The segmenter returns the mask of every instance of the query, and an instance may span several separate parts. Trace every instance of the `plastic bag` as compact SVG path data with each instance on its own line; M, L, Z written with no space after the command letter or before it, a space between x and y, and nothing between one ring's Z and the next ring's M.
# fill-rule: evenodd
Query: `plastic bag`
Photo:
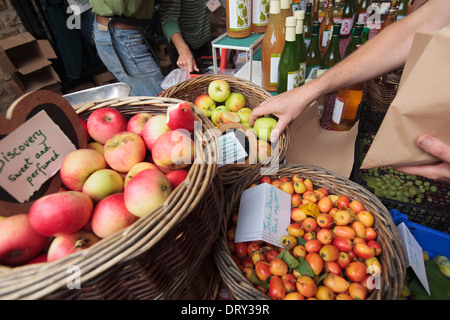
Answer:
M171 87L172 86L190 78L190 74L188 70L188 69L183 68L181 69L177 68L177 69L172 70L164 79L161 85L161 87L165 90Z

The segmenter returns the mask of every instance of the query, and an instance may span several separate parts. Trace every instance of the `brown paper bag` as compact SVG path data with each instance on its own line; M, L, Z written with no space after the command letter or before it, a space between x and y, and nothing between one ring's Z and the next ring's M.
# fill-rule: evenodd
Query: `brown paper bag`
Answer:
M353 166L354 160L355 142L358 131L358 122L348 131L334 131L323 129L320 125L318 113L318 104L315 102L308 106L296 120L291 123L290 128L291 136L288 150L286 156L287 163L292 163L304 165L314 165L328 170L349 179Z
M388 110L371 146L368 151L360 169L384 166L417 165L436 162L436 158L426 153L416 145L416 139L422 134L427 134L435 137L450 145L450 40L450 24L446 27L436 32L416 34L400 80L398 91Z

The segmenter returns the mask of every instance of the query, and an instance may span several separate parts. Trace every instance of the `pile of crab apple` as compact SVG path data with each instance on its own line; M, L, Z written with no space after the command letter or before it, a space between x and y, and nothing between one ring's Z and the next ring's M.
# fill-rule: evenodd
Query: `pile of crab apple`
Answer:
M281 240L282 247L278 247L262 241L240 242L234 243L234 237L239 213L232 214L226 237L232 258L247 280L251 282L256 288L275 300L364 300L373 291L383 269L379 259L383 247L377 240L377 232L374 228L375 216L367 210L361 202L344 194L332 194L324 187L315 188L311 180L295 174L290 177L275 177L263 176L258 183L269 183L291 195L291 221L286 234Z

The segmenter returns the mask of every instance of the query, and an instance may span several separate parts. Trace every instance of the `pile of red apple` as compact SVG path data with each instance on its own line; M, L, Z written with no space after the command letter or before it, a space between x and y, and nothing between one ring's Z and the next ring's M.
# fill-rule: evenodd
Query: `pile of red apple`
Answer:
M278 247L262 241L241 242L235 243L234 236L239 215L233 213L227 235L227 241L231 256L246 278L258 289L274 300L364 300L376 287L383 268L378 258L383 248L377 240L377 233L373 227L374 215L366 209L360 201L351 199L346 195L329 194L327 188L314 188L312 181L297 174L290 177L282 177L272 180L267 175L261 178L260 183L269 183L291 195L291 223L287 229L287 235L281 239L282 247Z
M261 162L271 155L271 145L269 141L271 132L277 124L277 120L270 116L258 118L252 127L248 124L252 110L246 106L246 98L244 94L240 92L232 91L228 82L223 79L218 79L210 82L208 86L208 93L202 94L198 96L194 99L193 104L203 112L213 123L218 128L225 124L236 123L240 123L253 130L257 138L257 162Z
M165 114L138 113L128 119L118 109L106 107L94 110L86 120L79 118L84 125L89 147L73 151L64 158L60 170L60 176L63 184L59 192L43 196L35 201L28 212L20 213L0 220L0 265L15 266L32 263L54 261L75 252L88 248L97 242L129 226L162 204L176 187L186 179L194 156L194 143L191 136L196 118L193 103L184 102L170 106Z

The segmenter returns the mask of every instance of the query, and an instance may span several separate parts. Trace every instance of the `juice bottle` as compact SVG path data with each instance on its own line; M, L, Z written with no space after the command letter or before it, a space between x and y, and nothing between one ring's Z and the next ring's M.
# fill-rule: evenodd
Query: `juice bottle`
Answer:
M357 15L355 21L356 22L361 22L365 24L363 25L366 25L369 13L367 11L371 4L371 1L369 0L361 0L358 7L357 8Z
M281 0L280 3L280 7L281 21L282 25L283 33L285 33L285 27L286 29L285 22L287 17L292 16L293 16L293 12L292 7L290 3L290 0Z
M269 21L266 32L265 32L261 47L261 57L262 79L262 87L269 91L277 91L278 81L278 68L281 55L284 48L285 38L282 28L280 13L280 0L270 0L270 8Z
M317 18L321 23L324 18L326 10L324 2L324 0L319 0L319 2L317 14Z
M277 93L279 94L290 90L299 86L299 78L298 78L300 63L298 54L296 38L296 34L297 18L293 16L286 17L286 28L285 43L283 51L280 59L278 71L278 82Z
M251 31L257 33L263 33L266 31L268 23L269 17L268 19L270 7L270 0L252 0L252 20Z
M243 38L248 37L251 33L251 0L226 0L226 16L227 36L231 38Z
M297 19L296 34L296 39L299 61L300 65L299 70L299 86L303 85L305 80L306 74L306 46L304 36L303 28L304 24L305 12L304 10L298 10L294 12L294 15Z
M341 22L342 18L342 10L341 1L339 0L335 0L334 3L332 11L333 15L333 21L336 22Z

